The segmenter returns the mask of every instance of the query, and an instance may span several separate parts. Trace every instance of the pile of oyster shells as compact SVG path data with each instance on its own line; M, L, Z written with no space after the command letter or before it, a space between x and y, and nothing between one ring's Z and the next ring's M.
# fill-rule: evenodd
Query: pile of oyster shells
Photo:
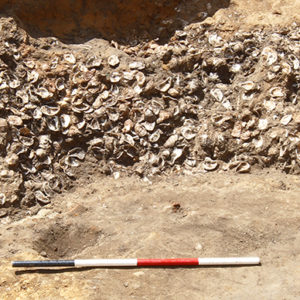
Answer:
M253 166L267 167L274 166L288 173L300 173L300 61L300 29L296 25L287 29L257 29L250 32L239 31L229 34L213 27L195 24L175 33L167 45L152 41L132 47L111 42L112 55L102 55L87 47L67 47L54 38L33 40L10 19L2 20L0 51L0 180L1 187L0 207L42 205L49 203L53 194L63 188L66 178L76 179L76 171L89 157L108 167L112 174L120 170L145 176L175 172L190 173L233 170L240 173L250 172Z

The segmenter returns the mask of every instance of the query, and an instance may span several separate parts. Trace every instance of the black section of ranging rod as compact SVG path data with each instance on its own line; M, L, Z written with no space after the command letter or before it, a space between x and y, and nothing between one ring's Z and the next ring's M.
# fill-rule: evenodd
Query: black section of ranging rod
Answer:
M46 261L13 261L12 263L12 267L59 267L70 266L74 267L75 265L75 261L73 260L50 260Z

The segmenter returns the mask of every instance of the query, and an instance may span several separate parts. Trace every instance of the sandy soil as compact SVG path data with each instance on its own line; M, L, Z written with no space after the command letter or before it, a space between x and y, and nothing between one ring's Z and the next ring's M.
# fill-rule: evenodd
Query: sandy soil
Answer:
M258 175L210 174L187 177L157 178L150 184L135 178L121 178L117 180L102 177L94 178L94 182L88 185L82 180L74 190L55 199L52 205L43 209L36 216L29 216L16 222L2 219L0 241L1 247L0 252L1 262L0 291L2 299L192 299L298 299L300 295L299 285L300 275L298 267L300 260L300 217L299 208L300 178L271 171ZM255 256L261 256L262 265L254 267L224 268L96 269L13 270L10 265L10 260L33 259L71 258L189 257L230 256Z

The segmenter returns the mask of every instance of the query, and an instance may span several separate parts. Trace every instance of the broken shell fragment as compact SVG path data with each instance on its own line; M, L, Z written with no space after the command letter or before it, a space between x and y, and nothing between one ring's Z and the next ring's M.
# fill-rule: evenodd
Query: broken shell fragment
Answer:
M44 115L49 116L54 116L58 114L60 110L60 107L43 106L42 106L41 109L41 111Z
M260 119L258 124L258 128L261 130L264 130L268 128L268 120L266 119Z
M11 126L21 126L23 125L23 121L21 117L13 115L9 115L11 116L8 116L7 121Z
M62 114L60 117L60 121L62 128L67 128L69 127L71 122L71 118L70 115L66 114Z
M76 158L80 160L84 160L85 156L86 155L84 150L81 148L77 147L75 148L74 148L68 152L68 154L71 158L72 157Z
M142 70L145 69L145 64L143 62L139 61L136 61L129 64L129 66L130 69Z
M175 148L172 153L171 156L171 164L174 165L177 160L183 155L183 149L177 148Z
M189 140L193 139L196 135L197 134L193 133L192 129L188 127L184 127L181 129L181 133L183 137L187 140Z
M170 78L168 78L160 83L158 86L158 89L159 91L164 93L168 91L170 88L172 84L172 78L168 77Z
M64 60L70 64L74 64L76 63L76 59L75 57L72 53L68 53L64 55Z
M118 83L121 79L121 77L119 73L117 72L113 72L110 76L110 81L113 83Z
M285 115L287 116L282 117L281 121L280 121L282 125L288 125L292 119L293 117L291 114L289 115Z
M120 61L118 56L116 55L111 55L108 59L108 63L110 66L115 67L119 65Z
M34 193L35 197L40 204L45 205L50 203L50 200L49 199L45 194L38 190L39 191L37 191Z
M137 83L139 86L143 86L145 84L146 78L144 74L145 73L139 72L138 71L135 75L136 81L137 79Z
M146 129L142 124L138 123L137 123L134 128L135 131L138 136L143 137L147 135L148 133Z
M49 98L51 94L49 92L46 88L40 87L42 88L40 88L36 90L36 94L40 96L41 98L45 99Z
M170 136L164 144L164 147L167 148L173 148L178 140L178 138L179 138L177 134Z
M0 193L0 205L3 206L6 202L6 197L4 193Z
M261 55L262 55L266 62L266 63L268 66L272 65L277 61L278 57L277 52L273 49L270 47L265 47L262 51Z
M241 87L247 91L251 91L255 89L256 88L256 84L252 81L247 81L242 83L241 82Z
M58 78L55 83L55 86L58 91L61 91L65 89L65 83L63 78Z
M217 169L219 165L218 162L215 161L208 157L206 157L203 163L203 166L204 170L208 171L212 171Z
M161 133L161 130L156 130L155 132L150 135L149 140L151 143L155 143L160 139L162 131Z
M60 128L60 124L58 116L54 116L54 117L47 120L47 124L50 131L58 132Z
M240 162L236 168L236 171L239 173L249 173L251 169L251 167L249 163L247 162L241 162L241 164Z
M210 93L211 93L211 94L217 101L221 102L223 98L223 92L219 89L215 88L217 89L212 89Z
M274 98L280 98L285 96L285 94L282 89L283 88L278 87L274 87L270 89L270 96Z

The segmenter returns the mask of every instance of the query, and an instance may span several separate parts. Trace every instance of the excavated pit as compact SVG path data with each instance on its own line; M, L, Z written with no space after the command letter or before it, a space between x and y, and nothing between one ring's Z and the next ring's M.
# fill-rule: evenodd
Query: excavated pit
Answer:
M68 257L78 254L79 248L82 252L82 250L95 244L97 240L102 234L101 230L97 228L93 227L87 227L82 224L68 224L61 222L54 222L49 226L40 230L36 233L37 237L32 246L37 252L46 257L53 259Z
M78 1L68 0L42 0L44 1L28 0L23 1L17 0L0 0L0 11L6 16L13 16L18 22L31 36L36 37L54 36L66 42L80 43L93 38L99 37L120 42L133 42L137 43L142 39L153 39L158 38L163 41L170 37L176 30L181 28L191 22L200 21L206 17L214 14L218 9L228 7L230 0L188 0L184 1L176 0L161 1L139 0L130 0L126 1L118 0L105 1L85 0Z

